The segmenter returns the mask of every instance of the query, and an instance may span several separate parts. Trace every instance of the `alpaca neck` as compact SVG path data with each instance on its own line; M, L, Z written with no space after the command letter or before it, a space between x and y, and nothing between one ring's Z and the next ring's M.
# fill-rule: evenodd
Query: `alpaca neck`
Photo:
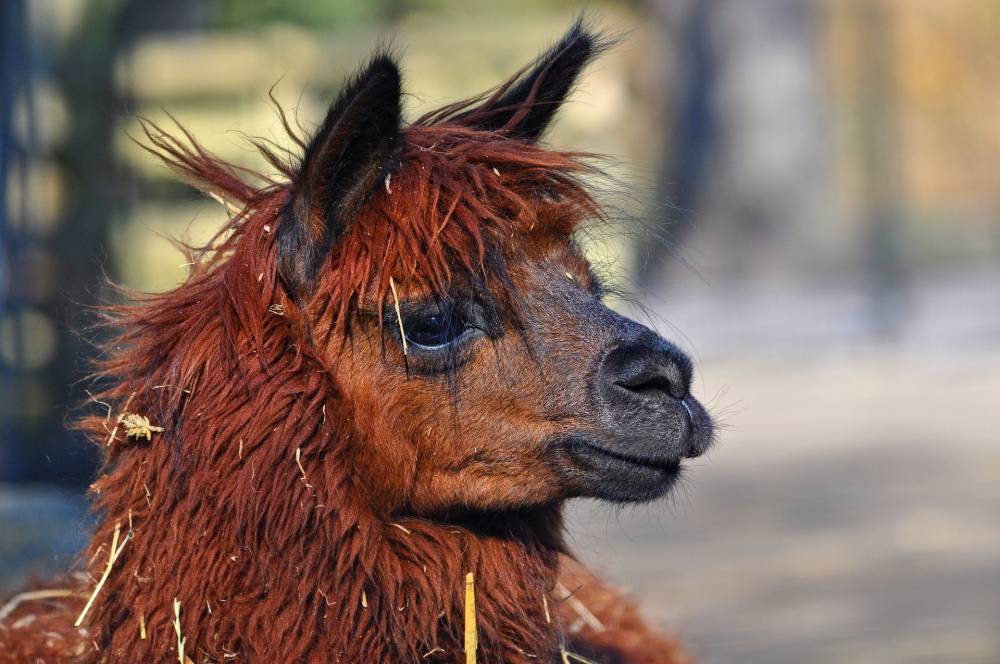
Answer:
M467 575L471 574L475 592L475 622L481 651L502 662L547 661L557 646L553 614L549 608L551 594L555 586L562 544L561 535L561 507L554 505L532 510L484 515L450 515L446 521L408 517L382 523L382 544L369 562L356 568L361 581L373 584L365 596L369 606L350 612L359 625L366 624L394 637L386 644L393 653L388 660L403 661L414 654L436 653L426 661L451 661L464 646L464 627L467 617L465 596Z
M558 645L550 606L561 550L561 506L487 515L453 514L441 520L404 516L378 518L336 465L309 463L317 453L310 442L302 442L304 474L295 464L295 452L277 438L281 428L265 441L215 441L226 451L197 451L181 439L179 447L192 453L180 463L143 459L150 450L131 450L97 485L107 518L99 527L90 550L92 575L100 576L115 522L135 529L87 621L99 630L101 648L133 661L167 659L176 651L173 599L181 601L180 623L190 653L202 650L220 661L233 652L250 661L409 661L429 653L426 662L459 662L464 642L466 575L472 574L476 598L475 622L483 661L547 662ZM141 620L149 633L146 641L135 638ZM177 448L166 439L156 449L162 454ZM330 449L336 440L317 441Z

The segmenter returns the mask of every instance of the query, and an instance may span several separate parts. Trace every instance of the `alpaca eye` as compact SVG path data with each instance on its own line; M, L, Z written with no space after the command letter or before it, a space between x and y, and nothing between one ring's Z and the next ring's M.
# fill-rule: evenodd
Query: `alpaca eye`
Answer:
M460 337L466 331L467 327L459 312L452 308L448 308L444 310L411 313L403 316L403 327L407 342L425 349L437 350L450 344Z

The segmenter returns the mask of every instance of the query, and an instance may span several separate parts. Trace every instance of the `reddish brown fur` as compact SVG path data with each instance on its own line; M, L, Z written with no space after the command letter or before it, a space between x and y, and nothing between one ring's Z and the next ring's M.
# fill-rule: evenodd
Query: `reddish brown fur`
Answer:
M59 661L176 661L172 600L181 600L181 627L191 661L234 661L463 662L464 576L471 571L476 578L479 662L555 662L562 647L602 662L682 662L677 645L654 634L637 617L634 608L565 555L561 537L560 489L528 450L514 447L496 428L521 417L532 436L552 427L511 404L493 405L497 422L462 424L461 434L448 433L425 414L436 406L422 384L404 383L378 357L398 350L384 346L377 318L391 298L390 276L406 298L478 279L502 298L532 286L518 266L536 255L558 253L570 278L588 279L584 261L568 243L579 220L600 214L579 178L590 170L582 155L552 151L448 122L459 107L409 127L391 179L368 201L322 272L318 286L301 308L278 278L275 235L290 193L286 182L257 182L205 153L151 128L152 147L191 181L241 207L212 247L201 252L189 280L175 290L105 310L115 334L96 370L102 389L93 398L111 409L84 419L80 426L107 457L91 492L100 521L83 559L90 578L70 582L79 599L21 605L0 627L0 662ZM457 506L484 509L511 507L515 496L539 508L511 512L501 524L441 522L427 516ZM439 469L467 463L469 438L504 445L509 472L473 467L452 477ZM119 524L129 540L79 631L71 624L105 568L113 531ZM127 409L166 429L151 440L126 439L115 418ZM543 400L549 384L528 380L519 392L525 400ZM482 380L496 380L490 360L476 360L468 370ZM583 620L570 593L598 617L603 629ZM462 408L487 408L472 397Z

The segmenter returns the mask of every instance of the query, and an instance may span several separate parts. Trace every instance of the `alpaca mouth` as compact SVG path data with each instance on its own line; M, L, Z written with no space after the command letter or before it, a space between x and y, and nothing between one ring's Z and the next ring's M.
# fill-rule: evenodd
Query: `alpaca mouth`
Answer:
M621 453L584 439L575 439L572 444L584 449L588 453L636 466L677 474L681 466L680 458L658 459L652 459Z
M593 497L614 502L644 502L661 497L667 493L682 473L682 459L678 457L655 458L635 455L612 449L590 436L570 436L559 441L558 446L569 463L560 464L563 473L576 489L575 495L582 497Z

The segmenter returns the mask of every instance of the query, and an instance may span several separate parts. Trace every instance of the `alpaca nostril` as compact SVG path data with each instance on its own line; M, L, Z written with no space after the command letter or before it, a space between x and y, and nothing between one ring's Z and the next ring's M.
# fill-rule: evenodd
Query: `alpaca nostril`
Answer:
M611 385L624 389L631 396L643 401L651 399L660 399L666 396L681 400L688 396L691 379L690 361L676 349L661 342L656 344L641 344L619 347L608 356L604 369Z
M681 400L687 396L688 390L687 384L678 368L671 366L661 373L639 378L630 378L622 380L616 380L615 384L641 397L655 398L661 395L667 395L675 399Z
M688 393L688 384L680 367L673 362L654 367L652 372L644 372L637 376L632 376L615 380L615 384L640 395L654 397L661 393L666 394L676 399L684 399Z

